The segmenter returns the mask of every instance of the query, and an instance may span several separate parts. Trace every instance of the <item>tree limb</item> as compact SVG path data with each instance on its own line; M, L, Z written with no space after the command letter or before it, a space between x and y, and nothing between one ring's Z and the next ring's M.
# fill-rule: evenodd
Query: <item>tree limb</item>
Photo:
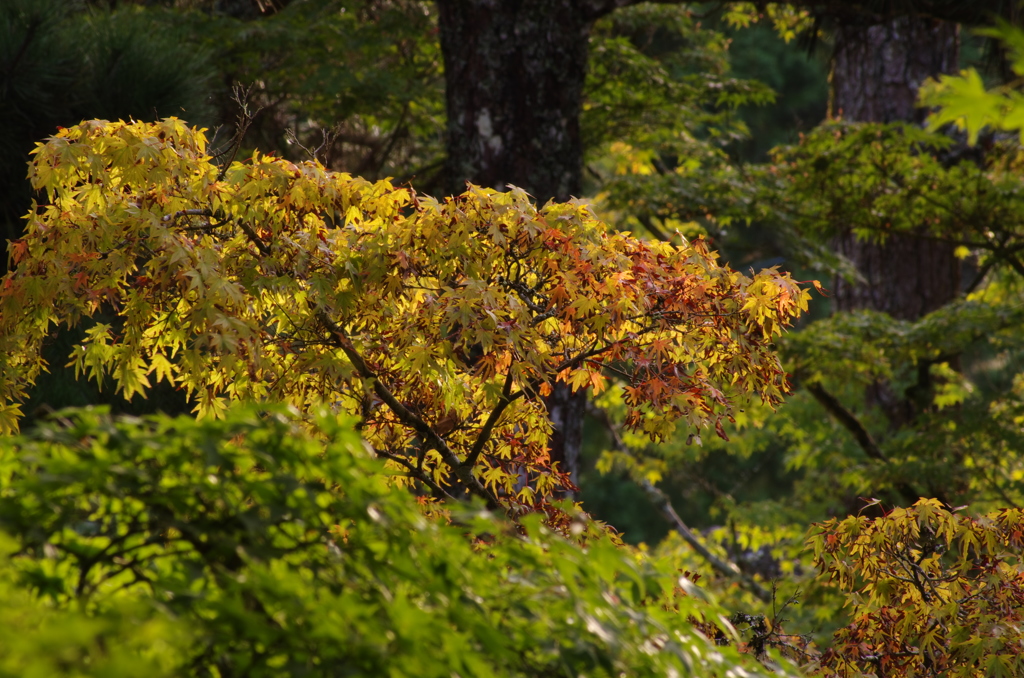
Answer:
M315 310L316 317L323 327L329 331L335 345L343 351L359 375L371 384L375 393L392 410L402 423L410 427L425 438L427 443L440 454L443 460L453 473L470 492L484 499L489 509L496 510L502 509L496 496L485 487L473 473L471 468L463 465L457 455L437 433L421 418L404 406L379 379L366 363L342 329L322 310Z
M762 602L770 602L772 598L771 593L749 575L743 572L735 563L719 558L706 547L699 538L685 523L678 515L665 493L648 481L644 480L639 483L653 503L657 506L684 540L716 570L729 577L737 580L747 588Z
M484 447L491 436L493 429L508 406L515 399L511 397L511 390L513 382L512 370L510 366L503 387L501 397L497 405L490 414L475 442L471 451L461 466L471 469L475 464Z
M886 456L877 445L868 431L854 414L844 407L840 401L822 387L820 383L806 383L805 387L818 402L845 428L852 434L861 448L869 458L884 462L888 461Z
M707 548L696 534L688 527L675 510L666 494L646 479L637 483L645 491L652 502L658 508L684 540L717 571L730 578L736 580L748 589L761 601L768 602L772 600L771 593L750 576L742 571L737 564L718 557ZM588 402L587 411L604 425L612 439L612 445L617 451L628 452L628 448L622 440L618 431L604 410Z
M803 385L826 410L831 415L845 428L852 434L860 447L868 457L883 463L888 463L888 459L875 442L867 430L856 416L842 405L836 398L822 387L820 383L812 383ZM914 503L922 494L905 482L899 482L893 487L907 502Z

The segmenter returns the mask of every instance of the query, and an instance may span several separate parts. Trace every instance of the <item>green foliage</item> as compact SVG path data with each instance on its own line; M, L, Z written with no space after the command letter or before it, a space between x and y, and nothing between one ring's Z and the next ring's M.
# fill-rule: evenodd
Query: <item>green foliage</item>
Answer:
M457 526L426 519L412 495L389 489L381 462L371 457L347 421L320 414L315 438L285 409L262 411L234 408L221 420L151 418L114 420L100 410L66 411L26 437L0 439L0 528L8 533L0 573L11 596L1 618L0 647L17 636L21 650L4 653L1 666L13 675L219 675L511 676L590 675L767 675L751 660L698 634L693 620L708 619L730 634L718 610L692 584L654 562L622 551L578 515L572 533L587 538L585 548L551 533L534 520L524 521L522 536L477 508L457 511Z
M764 163L771 149L781 145L795 143L801 133L808 132L825 119L828 96L827 73L827 59L822 56L809 54L807 48L792 40L786 42L777 31L762 24L743 29L730 31L729 55L732 71L737 77L757 80L777 93L774 102L761 105L747 104L739 110L749 130L749 137L735 142L736 153L742 161Z
M591 156L604 152L608 143L626 144L662 154L677 151L673 144L686 143L686 138L710 138L720 143L743 134L742 124L730 112L741 104L773 101L774 94L758 82L732 78L728 66L727 41L721 33L701 29L688 8L659 6L645 3L615 12L596 24L590 46L591 59L581 120L586 147Z
M781 432L789 426L809 440L847 439L846 451L838 455L825 444L793 455L791 460L809 472L805 499L824 494L815 491L826 478L840 478L851 494L885 495L892 500L938 495L951 502L989 506L1018 501L1017 462L1009 452L1019 438L1007 415L1017 408L1012 376L1018 368L1020 315L1019 276L1024 270L1017 255L1024 224L1018 146L1008 143L993 146L983 159L952 146L950 139L907 125L870 125L833 122L806 136L799 146L779 150L764 175L780 215L806 236L824 241L847 232L860 239L884 243L895 234L912 234L951 245L964 262L966 296L912 323L869 311L841 314L813 323L785 340L783 350L790 370L829 413L829 421L798 408L769 426ZM883 397L904 399L908 413L900 430L876 408ZM1004 380L991 377L996 362L1002 371L1013 370Z
M16 579L17 571L8 560L14 545L5 535L0 564L0 591L4 601L0 616L0 676L7 678L85 677L108 678L133 678L140 675L159 677L181 676L182 654L191 638L189 630L179 621L167 616L158 616L154 606L142 604L127 598L111 605L101 613L87 614L71 609L57 609L40 599Z
M329 167L373 179L399 176L402 183L415 175L417 186L433 191L442 159L445 124L442 62L437 34L435 6L422 0L388 1L332 0L325 2L279 2L258 17L233 17L217 11L217 3L207 3L207 11L168 13L169 19L200 39L213 56L224 82L240 82L248 91L250 110L260 112L245 127L245 146L294 160L307 159L312 152ZM220 106L223 129L216 145L224 141L235 122L236 107L226 88L215 92Z
M684 193L682 182L655 177L663 189L645 204L639 180L630 206L654 209L660 223L673 224L696 216L695 204L739 220L743 214L793 236L789 252L801 250L820 267L855 282L857 275L847 261L820 256L833 238L851 233L859 239L882 244L901 234L946 243L962 259L963 293L959 299L919 319L904 322L870 310L840 313L809 323L780 339L780 351L799 391L776 413L752 405L736 415L729 443L685 433L656 446L623 431L620 442L604 459L605 467L626 469L636 478L668 483L686 473L686 499L710 484L717 495L705 524L726 525L705 534L707 547L740 563L750 551L769 547L778 567L791 566L781 590L787 593L801 585L805 604L793 614L804 630L847 623L835 594L801 574L799 537L810 516L848 515L864 507L857 497L881 497L886 505L908 505L921 496L937 496L950 505L968 504L974 513L1020 505L1024 498L1024 467L1021 462L1021 297L1024 269L1019 258L1022 230L1020 144L1006 134L987 138L983 149L966 147L952 138L908 125L873 125L830 122L773 154L771 164L735 173L743 179L716 204L699 193ZM865 577L845 589L855 624L835 637L836 649L824 659L825 673L899 675L941 674L942 669L922 669L920 662L933 651L934 627L945 628L946 618L926 606L901 608L899 600L867 622L866 591L889 576L871 565L880 553L896 553L906 545L899 532L905 517L900 511L878 520L876 538L844 553L844 567ZM982 633L969 641L970 624L960 617L959 637L972 647L970 660L949 659L952 675L1014 674L1013 661L986 632L1015 624L1014 599L1020 567L1013 550L989 544L978 550L980 562L1001 561L999 582L990 580L975 609ZM775 453L794 481L768 501L730 490L731 482L709 483L708 469L725 456L737 467ZM669 538L659 549L686 567L711 574L679 540ZM622 421L621 407L610 390L599 402L614 423ZM963 116L974 104L950 93L948 115ZM1014 104L1008 95L992 104L1008 114ZM734 578L714 582L732 594ZM1012 132L1011 117L1002 117L997 126ZM988 518L968 519L961 522L983 525ZM882 509L876 503L867 509L875 517ZM945 561L942 567L972 567ZM1006 95L1010 87L984 96ZM980 573L959 570L967 579ZM991 608L980 601L991 593Z
M925 84L921 91L921 106L937 107L929 117L929 128L935 130L951 123L966 131L969 144L974 145L983 129L1003 130L1020 132L1024 141L1024 95L1012 83L990 89L986 88L981 76L975 68L968 68L958 75L942 76ZM1024 32L1008 23L1003 23L996 27L976 31L980 35L998 39L1007 51L1011 69L1018 76L1024 75Z
M774 101L774 93L759 82L734 77L729 68L728 39L721 33L701 27L689 8L642 4L616 12L595 25L582 122L587 146L587 166L602 213L619 227L649 231L662 239L671 239L676 228L686 237L695 237L728 224L749 191L749 184L731 162L724 148L746 137L748 132L737 110L744 105L761 105Z

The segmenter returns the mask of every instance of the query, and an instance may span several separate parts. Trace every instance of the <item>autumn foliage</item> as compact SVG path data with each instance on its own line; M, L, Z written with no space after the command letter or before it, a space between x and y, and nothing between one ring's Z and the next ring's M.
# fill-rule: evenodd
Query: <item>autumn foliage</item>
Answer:
M1017 676L1024 672L1024 647L1021 626L1024 621L1024 573L1021 568L1021 550L1024 545L1024 513L1019 509L1006 509L975 517L949 510L933 499L922 499L910 508L893 510L883 518L850 517L819 524L808 541L821 574L847 594L853 621L835 634L835 645L820 659L823 676Z
M305 413L324 405L361 416L363 437L398 472L440 498L468 492L515 511L540 508L570 481L546 457L550 427L543 399L557 382L600 392L612 377L624 382L629 426L658 439L679 426L720 428L737 401L753 394L778 403L787 385L771 342L806 305L807 293L774 269L749 277L719 265L703 240L679 247L608 232L582 201L536 208L520 189L502 193L475 187L442 202L393 185L330 172L316 161L297 164L261 154L221 168L210 158L203 133L174 118L155 123L91 121L63 131L36 149L29 177L44 198L29 215L26 235L10 246L14 270L0 288L0 431L14 431L27 387L45 367L39 350L55 324L85 325L87 338L70 358L78 374L111 378L125 397L146 393L154 380L166 380L189 393L200 417L222 413L229 401L285 401Z

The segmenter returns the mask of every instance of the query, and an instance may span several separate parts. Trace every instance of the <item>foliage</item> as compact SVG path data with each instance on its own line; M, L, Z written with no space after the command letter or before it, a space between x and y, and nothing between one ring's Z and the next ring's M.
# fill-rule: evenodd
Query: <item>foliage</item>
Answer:
M774 100L774 93L760 83L735 77L730 71L728 41L722 33L701 27L689 8L642 4L614 13L595 25L582 122L587 148L587 162L602 212L620 226L647 230L660 239L671 239L675 228L692 237L704 232L699 225L711 221L727 225L732 217L723 206L742 201L748 186L724 150L749 134L736 110L742 105L764 105Z
M416 179L417 187L433 183L443 154L444 100L441 56L433 3L416 0L385 2L377 0L331 0L327 2L295 2L267 4L260 17L230 16L219 10L218 3L205 2L206 11L169 13L170 19L201 39L214 56L224 81L244 84L253 118L240 125L233 120L237 102L228 101L227 91L217 91L224 127L217 142L228 136L227 132L244 133L244 144L294 160L304 159L312 152L328 167L375 179L391 176Z
M1016 447L1018 436L1008 414L1016 410L1018 397L1013 377L1018 368L1020 311L1018 287L1023 268L1018 254L1023 232L1019 148L1013 143L994 144L982 158L968 148L954 148L950 139L906 125L870 125L833 122L806 136L799 146L780 150L765 175L777 193L778 213L808 237L824 240L848 232L865 241L884 242L901 232L949 244L963 261L965 296L915 321L902 321L869 311L840 314L818 321L786 339L787 366L831 416L834 435L850 440L857 467L841 462L852 493L882 495L895 502L933 495L950 502L992 505L1018 502L1017 461L1008 452ZM802 462L807 469L816 469L811 487L837 472L824 448ZM885 392L905 402L898 422L878 410ZM807 434L822 424L801 418L788 423Z
M55 609L16 580L17 571L7 559L13 545L5 535L0 565L0 586L5 604L0 613L0 676L7 678L59 676L65 677L92 676L99 678L131 678L141 675L160 677L180 675L181 654L186 648L191 635L183 624L167 616L156 616L152 605L142 605L127 599L111 605L103 613L87 614L71 609Z
M731 113L739 104L764 103L774 100L773 92L757 82L735 78L729 73L728 40L721 33L701 28L688 8L659 6L644 3L615 12L597 23L593 32L583 114L581 120L585 145L592 156L604 152L609 143L627 144L645 150L666 153L672 150L672 144L696 138L711 139L719 144L744 134L742 123Z
M752 163L764 163L772 149L780 145L796 143L799 134L808 132L826 117L828 94L826 55L811 52L808 47L792 41L787 42L775 31L763 24L729 32L730 40L729 52L732 71L739 77L754 79L771 88L776 94L776 102L759 106L747 104L741 108L741 114L750 131L749 137L734 144L736 155L742 160Z
M793 613L802 629L822 628L821 642L831 635L830 624L845 624L845 613L837 609L835 593L809 581L800 560L799 538L811 518L854 513L864 505L857 497L880 496L887 505L908 505L922 496L940 497L947 506L969 504L973 513L1020 505L1024 499L1024 467L1021 460L1021 297L1024 268L1019 257L1022 229L1020 145L1006 133L986 137L981 148L910 125L871 125L829 121L792 146L776 150L769 165L745 168L745 183L712 208L739 219L745 208L751 219L793 236L788 253L800 250L839 276L856 279L849 263L819 255L832 239L851 232L860 239L880 244L905 233L947 244L962 259L963 295L950 304L911 322L867 310L840 313L810 322L779 340L781 353L798 389L777 413L753 405L738 415L728 443L684 433L656 446L623 432L620 447L605 455L604 466L627 469L634 477L682 485L687 501L700 491L712 495L711 511L702 524L719 526L704 533L708 548L760 577L783 576L783 597L800 586L804 604ZM771 459L786 471L770 500L757 497L741 479L752 460ZM649 203L667 216L689 217L675 205L713 205L678 189L683 182L659 179L666 188ZM678 557L682 566L708 573L679 539L668 538L658 550ZM902 642L916 647L915 624L926 624L931 613L922 607L905 613ZM896 549L900 512L879 520L878 530L893 539L873 542L875 550ZM850 632L841 632L831 661L850 661L861 655ZM613 423L622 421L621 407L610 390L599 401ZM871 552L867 547L846 561L852 569L868 566ZM728 457L733 473L720 480L710 473ZM899 418L888 416L883 404L900 401ZM883 672L870 663L859 663L849 672ZM728 604L750 609L753 601L735 595ZM736 591L733 578L723 576L719 583L730 595ZM1002 613L994 607L977 618L982 625ZM771 554L763 568L749 557L764 552ZM778 478L770 466L756 474L761 480ZM1012 558L1003 574L1014 577L1020 566ZM868 509L874 517L882 510L876 504ZM849 592L854 605L859 588Z
M113 420L101 410L66 411L25 437L0 439L0 528L9 533L0 571L16 605L1 616L0 648L16 637L23 649L0 660L16 676L33 664L59 675L134 675L153 666L173 675L464 676L769 675L752 661L698 633L700 618L713 622L724 640L733 632L718 610L690 581L619 548L578 515L572 533L588 540L585 548L552 534L533 519L523 522L523 536L478 509L462 508L451 526L425 518L412 495L389 489L381 462L371 458L348 421L320 411L313 436L286 409L272 408L262 412L235 407L220 421L163 418ZM56 633L74 633L50 653Z
M0 6L0 200L0 217L5 241L20 234L19 220L30 201L29 185L25 179L28 154L37 140L54 132L57 125L67 125L92 117L124 118L175 115L186 109L191 120L205 121L209 113L208 89L211 72L207 53L188 44L187 38L159 19L155 13L135 7L112 12L97 9L82 11L85 5L67 0L12 0Z
M308 412L323 404L363 417L363 433L376 450L440 497L467 490L491 502L538 509L567 480L545 461L549 425L542 399L557 381L601 392L610 372L626 379L627 425L656 439L667 435L678 425L720 428L738 400L755 393L771 404L779 401L786 386L771 343L806 303L806 292L774 270L750 278L719 266L701 241L682 248L607 233L582 202L535 208L521 190L503 194L476 188L443 203L408 191L328 172L316 160L298 165L259 154L220 170L205 153L205 137L173 118L156 124L91 122L63 131L37 150L31 178L50 201L33 209L26 236L10 246L17 269L4 280L0 298L3 345L3 427L13 429L24 388L45 368L38 349L55 323L75 325L107 308L117 314L117 323L93 323L71 359L77 372L98 380L108 375L127 397L150 389L149 376L178 385L194 398L199 416L218 415L231 400L283 399Z
M1024 97L1013 82L988 89L976 68L968 68L959 74L942 76L936 80L931 80L922 87L920 101L921 105L935 108L929 118L929 128L935 130L951 123L966 131L969 144L974 145L983 129L1018 131L1024 141ZM1024 31L1006 22L992 28L976 30L979 35L999 39L1007 53L1010 68L1019 77L1024 75Z
M723 20L731 26L747 28L763 19L770 21L775 32L787 43L794 39L798 34L817 29L812 11L799 8L791 4L735 2L724 7Z
M194 673L571 675L757 672L758 668L697 634L738 644L731 629L676 570L696 571L721 589L747 631L747 650L786 645L781 609L823 639L839 624L833 647L809 667L822 675L1019 674L1020 527L1015 508L972 517L927 499L913 507L816 525L809 540L823 579L810 583L800 537L810 519L856 511L860 495L905 505L926 494L982 512L1024 502L1021 294L1021 148L1009 134L981 136L984 128L1012 131L1020 124L1016 88L987 89L971 72L930 85L923 102L938 106L931 133L909 125L825 124L760 167L740 166L729 155L745 132L737 107L771 97L727 68L727 41L680 6L642 5L612 14L594 27L583 124L594 187L615 223L684 241L681 248L608 233L582 202L534 208L523 193L479 189L439 202L405 189L331 173L328 167L407 176L437 162L441 113L440 65L429 2L291 3L257 22L200 13L173 15L205 36L224 73L255 83L255 141L293 159L314 148L318 161L295 163L258 153L243 162L215 164L202 134L171 118L155 124L91 122L62 132L37 149L32 180L45 193L28 217L30 232L10 248L17 270L0 284L0 385L6 430L14 430L28 387L47 366L39 353L59 323L86 333L69 358L78 372L129 397L151 394L160 381L192 396L201 420L114 421L93 411L69 416L4 447L0 529L5 530L0 585L12 603L0 618L0 671L105 675ZM593 418L608 425L602 469L624 468L637 480L678 485L689 502L697 485L712 498L706 550L759 582L783 577L771 615L727 573L720 579L673 535L646 556L617 547L574 508L550 503L571 484L547 459L545 396L558 381L595 392ZM968 279L962 299L913 322L869 311L833 315L781 336L808 296L774 270L747 278L718 263L702 233L753 263L776 256L852 278L852 267L827 252L832 237L848 232L877 243L906 232L956 246ZM513 528L452 500L468 493L520 520ZM807 14L770 6L765 14L784 32L806 28ZM234 403L285 400L296 410L237 411ZM953 121L985 152L932 132ZM785 383L776 348L800 390L775 414ZM726 21L763 19L761 5L730 6ZM882 396L904 403L899 422L878 407ZM353 415L371 453L334 416ZM1014 56L1024 41L1004 26ZM802 585L802 607L783 603ZM751 236L741 251L727 231ZM553 524L586 548L547 532Z
M1021 548L1024 543L1024 513L1019 509L1005 509L976 517L950 511L934 500L922 499L908 509L895 509L882 518L853 517L833 519L817 526L809 540L817 567L834 585L847 593L854 621L836 634L835 645L821 658L822 676L859 676L867 674L894 676L937 675L952 676L1018 676L1024 668L1024 643L1020 633L1024 604L1024 571L1021 567Z

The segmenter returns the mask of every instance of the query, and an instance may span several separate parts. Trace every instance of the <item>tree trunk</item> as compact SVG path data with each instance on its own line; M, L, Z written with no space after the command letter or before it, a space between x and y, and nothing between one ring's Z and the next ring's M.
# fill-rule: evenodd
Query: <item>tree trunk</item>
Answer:
M837 33L833 63L830 114L859 122L922 122L927 112L915 106L919 87L927 78L957 71L959 51L958 27L954 24L919 18L903 17L881 24L842 27ZM952 301L959 292L959 264L950 245L925 240L912 234L893 236L882 246L857 240L851 233L837 238L837 250L853 262L864 279L859 285L836 280L834 300L837 311L868 308L885 312L899 319L914 320Z
M466 181L503 190L511 184L526 190L541 206L551 199L566 200L582 191L582 147L579 124L591 26L599 15L610 10L615 4L589 0L438 0L440 37L445 67L447 124L446 189L453 194L464 190ZM558 386L546 402L555 428L550 444L552 458L575 482L582 443L585 393Z
M919 87L928 78L958 70L959 34L956 24L915 17L902 17L881 23L844 26L837 32L831 80L830 115L858 122L922 122L928 112L915 106ZM836 249L855 265L863 280L854 284L838 278L834 286L834 304L837 311L868 309L881 311L901 320L916 320L954 300L960 291L960 264L954 255L954 247L909 233L892 235L881 245L859 240L849 231L836 238ZM867 390L867 402L880 408L894 430L911 423L930 401L931 385L928 364L918 365L918 383L903 393L895 393L888 384L880 383ZM908 489L901 492L908 501L916 499L916 493ZM937 488L926 488L934 496Z
M448 117L446 178L450 192L462 192L466 181L503 190L509 183L524 189L541 205L550 199L565 200L582 192L582 149L579 124L587 58L589 31L593 20L576 0L438 0L441 46L445 64L446 100Z

